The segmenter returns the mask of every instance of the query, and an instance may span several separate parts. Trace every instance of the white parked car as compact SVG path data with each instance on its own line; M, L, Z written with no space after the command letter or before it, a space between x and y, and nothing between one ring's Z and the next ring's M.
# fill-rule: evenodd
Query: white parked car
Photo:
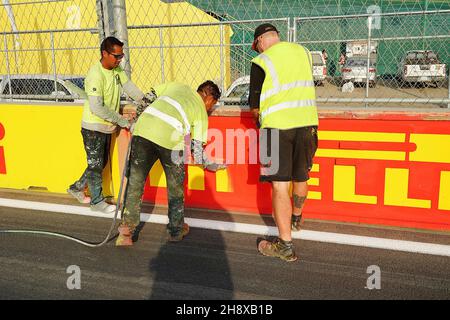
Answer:
M0 75L0 101L20 100L21 101L50 101L73 102L82 102L86 95L84 91L84 76L79 76L57 75L55 84L55 76L46 74L28 74L26 75L12 75L8 77L7 75Z
M374 60L370 60L369 64L369 68L367 68L367 58L361 57L351 57L346 60L343 66L341 71L342 75L342 82L345 83L350 82L366 84L369 77L369 87L375 87L376 83L376 63Z
M221 99L225 105L248 105L249 92L250 82L250 76L243 76L234 81L231 85L226 91Z
M429 50L416 50L414 51L408 51L402 59L399 68L399 75L402 82L407 83L417 82L424 83L432 83L438 86L446 80L446 65L440 62L437 54Z
M327 72L327 68L325 60L323 57L322 53L319 51L311 51L312 60L313 68L313 75L314 81L316 85L323 85L323 82L326 78Z
M250 83L250 76L243 76L235 80L225 92L220 100L226 105L242 105L247 106L248 104L249 93ZM320 57L312 54L313 58L313 65L314 75L313 73L315 83L322 84L326 77L326 67L325 62L319 50Z

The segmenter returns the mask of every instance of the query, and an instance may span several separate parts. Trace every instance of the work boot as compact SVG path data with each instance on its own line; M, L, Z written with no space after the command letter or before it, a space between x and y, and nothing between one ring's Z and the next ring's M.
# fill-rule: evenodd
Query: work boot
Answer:
M84 191L79 191L69 188L68 190L67 188L67 193L74 197L78 202L83 204L90 203L91 199L91 198L85 195Z
M109 214L115 212L116 208L116 206L114 205L110 205L103 200L98 203L90 206L91 211L101 212L102 213Z
M298 215L294 215L294 213L291 218L291 230L294 231L300 231L303 224L303 219L302 214Z
M133 234L128 226L124 225L120 225L118 229L119 233L119 235L116 241L115 245L118 246L131 246L133 245L132 236Z
M168 241L171 242L178 242L182 240L189 232L189 226L187 223L183 223L183 226L181 232L177 235L171 235L169 232L168 237Z
M258 245L258 249L261 254L272 257L277 257L285 261L289 262L293 262L298 259L296 255L294 250L292 241L283 241L282 239L278 238L272 242L265 240L260 241Z

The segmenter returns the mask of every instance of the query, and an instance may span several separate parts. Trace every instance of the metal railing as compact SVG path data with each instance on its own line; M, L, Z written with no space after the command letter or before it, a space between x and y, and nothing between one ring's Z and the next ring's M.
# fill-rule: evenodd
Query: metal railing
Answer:
M82 95L74 91L72 86L65 86L64 81L70 77L84 78L92 63L99 57L98 36L98 28L81 28L77 29L30 30L11 32L1 32L0 37L3 41L0 51L0 56L4 57L4 67L6 72L0 74L0 99L4 101L26 100L35 101L61 101L69 102L83 99ZM13 43L17 36L23 37L22 43L29 42L18 47ZM48 81L53 81L53 91L49 92ZM77 90L85 90L80 86Z
M255 54L251 54L251 42L248 42L249 36L253 37L253 31L259 23L268 22L276 24L283 33L283 37L287 40L289 31L289 19L284 17L279 19L259 20L227 21L200 23L149 25L128 26L129 34L130 53L132 57L133 80L142 88L147 88L157 83L168 81L181 81L196 87L206 78L216 80L223 93L237 77L248 74L250 67L250 61ZM235 43L232 39L236 33L244 30L247 37L243 42ZM151 45L145 44L145 39L153 40ZM157 75L152 70L160 70ZM139 32L139 36L133 33Z

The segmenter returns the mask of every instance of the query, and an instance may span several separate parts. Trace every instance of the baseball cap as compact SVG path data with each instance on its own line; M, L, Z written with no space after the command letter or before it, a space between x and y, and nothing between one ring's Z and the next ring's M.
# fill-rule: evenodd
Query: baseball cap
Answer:
M257 41L256 41L258 37L265 33L270 31L274 31L278 33L278 31L276 28L276 27L269 23L265 23L260 25L255 29L254 36L254 40L252 44L252 50L257 51L256 48Z

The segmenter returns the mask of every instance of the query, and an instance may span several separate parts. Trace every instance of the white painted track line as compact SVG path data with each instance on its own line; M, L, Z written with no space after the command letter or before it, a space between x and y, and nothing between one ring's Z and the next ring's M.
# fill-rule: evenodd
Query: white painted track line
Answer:
M307 230L297 231L292 233L292 238L297 239L321 242L365 247L390 250L444 256L450 256L450 245L428 243L400 240L335 233ZM113 218L114 214L105 214L93 212L87 207L40 202L0 198L0 206L49 212L54 212L98 217L109 218ZM224 231L273 236L278 235L277 227L242 223L190 218L185 218L186 222L192 227ZM164 215L156 214L141 213L141 221L146 222L162 224L168 224L168 217Z

